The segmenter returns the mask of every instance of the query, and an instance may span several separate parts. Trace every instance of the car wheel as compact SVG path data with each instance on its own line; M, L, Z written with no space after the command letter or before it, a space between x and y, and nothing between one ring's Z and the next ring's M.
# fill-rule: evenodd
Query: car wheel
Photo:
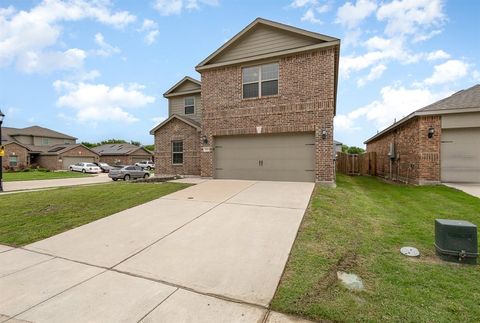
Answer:
M84 169L82 169L82 173L84 173L85 175L86 171L85 169Z
M148 174L144 174L143 178L145 179L149 178L150 175Z
M71 167L68 169L71 171L73 171L73 168Z
M112 178L113 181L117 181L119 179L117 178Z
M128 174L124 176L124 181L129 181L130 179L130 174L129 176Z

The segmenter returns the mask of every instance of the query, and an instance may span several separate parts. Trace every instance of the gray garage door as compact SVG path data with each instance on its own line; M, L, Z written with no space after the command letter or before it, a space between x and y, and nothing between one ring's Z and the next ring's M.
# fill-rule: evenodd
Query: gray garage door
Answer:
M215 137L215 178L228 179L278 180L279 181L314 181L315 177L315 156L314 133L303 133L299 134L265 135Z
M82 162L95 162L94 157L63 157L63 169L68 169L70 165Z
M442 129L442 135L441 158L441 180L444 182L471 182L480 183L480 128L463 128L461 129Z

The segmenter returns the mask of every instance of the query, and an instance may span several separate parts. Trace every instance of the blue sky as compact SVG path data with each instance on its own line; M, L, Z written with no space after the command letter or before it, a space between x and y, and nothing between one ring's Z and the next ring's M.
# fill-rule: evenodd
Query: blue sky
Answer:
M315 0L159 0L140 1L126 0L113 1L103 0L96 1L75 0L67 1L50 0L46 1L0 1L0 108L7 115L4 125L14 127L40 125L76 136L82 141L96 141L112 138L141 141L144 145L154 143L148 131L167 116L167 101L161 95L184 75L200 78L193 67L258 16L340 38L342 42L335 138L349 145L361 146L364 140L391 123L414 110L459 90L480 83L480 45L478 41L480 1L404 0L385 1L363 0L351 1Z

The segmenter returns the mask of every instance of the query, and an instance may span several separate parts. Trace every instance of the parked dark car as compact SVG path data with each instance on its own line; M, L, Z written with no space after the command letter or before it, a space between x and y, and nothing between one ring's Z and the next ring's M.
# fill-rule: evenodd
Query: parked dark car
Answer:
M115 167L113 167L106 163L98 162L93 163L98 166L102 171L104 173L109 173L110 170L114 168Z
M149 172L144 170L140 167L136 166L125 166L123 167L118 169L113 167L110 171L108 176L114 181L117 181L118 179L122 179L126 181L133 179L143 178L147 178L151 175L150 174Z

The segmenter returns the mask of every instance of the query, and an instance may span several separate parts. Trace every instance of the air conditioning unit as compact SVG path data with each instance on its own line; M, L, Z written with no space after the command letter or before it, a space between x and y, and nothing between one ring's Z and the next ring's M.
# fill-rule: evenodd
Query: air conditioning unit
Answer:
M477 230L477 226L467 221L456 220L435 219L435 243L436 253L442 260L452 262L471 264L476 264L478 255Z
M393 142L389 144L389 148L388 157L391 159L395 159L396 154L395 149L395 145Z

